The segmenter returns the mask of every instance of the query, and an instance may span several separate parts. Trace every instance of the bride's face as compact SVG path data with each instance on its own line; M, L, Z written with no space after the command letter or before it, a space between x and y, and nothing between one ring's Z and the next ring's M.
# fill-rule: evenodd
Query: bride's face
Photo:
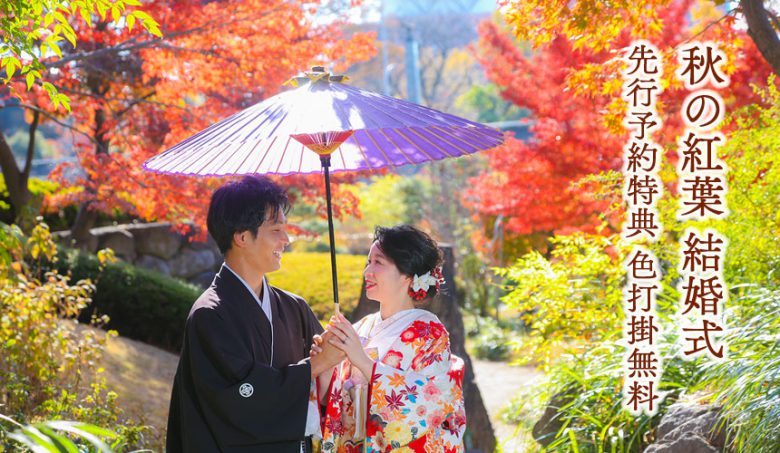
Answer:
M412 278L402 274L395 265L380 249L376 241L371 247L364 273L366 292L367 299L383 302L387 302L395 300L403 300L402 298L407 297L407 291L411 282Z

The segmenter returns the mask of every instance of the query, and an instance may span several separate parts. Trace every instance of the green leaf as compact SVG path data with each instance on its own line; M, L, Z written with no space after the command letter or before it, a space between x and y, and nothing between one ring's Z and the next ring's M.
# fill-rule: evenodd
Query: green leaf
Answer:
M68 20L67 19L62 13L58 11L54 11L53 13L54 17L58 20L58 22L64 25L68 24Z
M54 85L49 82L43 82L42 87L46 90L50 97L54 96L57 92L56 86L55 88Z
M162 37L162 34L158 27L156 23L149 23L145 22L144 25L148 32L155 36L160 37Z
M6 62L6 66L7 78L10 80L13 76L16 70L19 66L19 60L14 57L10 57L8 61Z
M18 433L10 433L6 435L11 439L15 441L24 445L29 448L35 453L46 452L46 450L39 447L33 440L26 436L22 434Z
M117 434L111 430L97 426L89 424L77 422L75 426L84 431L90 433L94 435L108 438L112 438L117 437Z
M91 11L87 10L87 9L82 7L79 11L80 14L82 18L89 27L92 27L92 18Z
M51 13L48 13L44 16L43 21L44 28L48 28L52 23L54 19L54 15L50 12Z
M26 83L28 91L30 88L31 90L31 88L35 81L35 76L33 72L29 72L26 76Z
M71 111L70 98L67 96L63 94L57 94L55 98L55 102L60 104L69 112Z
M49 421L44 423L51 428L72 433L81 437L90 442L93 446L97 447L100 451L109 452L112 450L96 435L104 435L107 437L113 437L117 436L113 432L100 428L94 426L81 423L66 421ZM93 434L93 432L102 433L106 432L110 434L107 435L103 434Z
M39 424L38 427L42 433L48 436L51 440L58 448L58 452L69 453L79 453L79 451L75 444L68 438L57 433L53 430L43 424Z
M9 417L2 414L0 414L0 420L2 420L12 424L18 427L22 427L24 425L22 425L13 419Z
M109 7L107 4L101 1L97 1L97 9L99 14L101 18L101 20L105 20L106 16L106 12L108 11Z
M73 29L68 25L69 26L64 26L62 30L63 32L64 37L70 42L72 46L76 47L76 35Z
M60 453L55 444L35 426L27 426L21 429L21 431L24 435L33 441L37 447L33 450L37 452L39 451L43 452Z
M139 10L134 10L131 14L135 16L140 20L141 20L146 23L147 22L152 22L156 24L156 21L147 13L143 11Z
M132 15L128 15L126 19L127 26L129 31L132 31L133 27L135 23L136 18Z
M57 43L58 38L54 35L52 35L44 41L44 45L53 51L58 57L62 58L62 52L58 44Z

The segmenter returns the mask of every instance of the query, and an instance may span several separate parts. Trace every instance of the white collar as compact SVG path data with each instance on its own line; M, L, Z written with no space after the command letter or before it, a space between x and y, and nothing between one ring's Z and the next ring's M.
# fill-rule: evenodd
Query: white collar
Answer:
M264 275L263 277L262 296L262 301L246 281L225 262L223 262L223 266L236 276L239 280L247 289L267 316L268 320L272 321L272 316L268 283Z

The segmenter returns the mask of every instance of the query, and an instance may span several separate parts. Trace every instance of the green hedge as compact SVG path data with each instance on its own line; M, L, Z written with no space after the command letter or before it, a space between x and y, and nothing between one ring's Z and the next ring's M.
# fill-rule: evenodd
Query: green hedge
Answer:
M91 305L82 312L80 320L85 322L93 315L107 315L110 319L106 327L117 330L120 335L137 340L177 353L180 349L185 321L190 308L201 292L199 288L166 276L122 262L107 264L102 273L96 256L75 251L60 249L57 267L60 273L71 275L73 281L89 278L96 286ZM293 253L284 254L282 269L268 275L271 284L304 297L320 320L327 320L333 312L330 262L329 253ZM339 291L342 312L348 314L354 309L360 297L365 256L359 255L338 255Z
M299 295L305 299L319 319L327 321L333 313L333 295L332 291L330 259L329 253L290 252L283 255L281 269L267 275L269 282L273 285ZM338 273L340 308L343 313L348 314L356 307L361 293L362 279L362 274L367 258L363 255L337 254L337 267Z
M107 264L104 270L100 271L97 256L71 251L61 251L57 265L61 273L70 273L73 281L89 278L96 285L91 304L80 314L80 321L86 321L93 315L108 315L110 319L106 327L117 330L120 335L147 343L176 353L180 350L184 326L188 312L201 291L196 287L166 276L122 262Z

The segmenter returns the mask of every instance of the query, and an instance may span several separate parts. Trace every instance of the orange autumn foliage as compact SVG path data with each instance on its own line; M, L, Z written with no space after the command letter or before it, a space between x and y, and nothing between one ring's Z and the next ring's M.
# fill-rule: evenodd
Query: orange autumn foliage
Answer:
M347 37L341 33L343 19L325 21L313 15L319 5L303 0L229 0L209 2L190 0L167 0L145 3L144 8L159 24L163 39L153 38L141 28L115 27L104 23L91 27L75 22L79 51L88 57L77 58L47 76L71 98L72 114L68 118L78 159L77 165L62 165L50 176L66 188L46 201L50 210L74 203L106 213L118 210L149 220L171 221L176 224L191 221L203 227L210 194L224 179L152 174L141 169L145 160L217 121L277 93L285 80L313 65L322 64L335 71L342 71L355 62L367 59L374 53L373 34L360 33ZM285 177L281 184L292 189L292 196L318 201L323 198L324 188L320 174L306 177ZM355 211L357 201L335 185L336 216ZM35 89L26 94L25 102L39 106L55 117L59 115L40 91Z
M695 3L690 0L661 2L632 2L629 20L619 14L609 18L591 2L576 2L575 11L557 2L509 2L503 11L511 33L518 38L527 38L539 47L530 52L522 50L507 30L489 21L481 24L477 56L491 81L501 88L503 97L530 112L530 140L524 141L511 138L502 146L488 152L488 169L471 181L473 187L464 193L464 200L476 214L487 218L504 217L507 230L515 236L538 233L557 234L580 230L595 232L605 223L614 232L620 228L620 212L604 216L605 210L621 197L618 189L613 199L595 199L590 191L571 184L586 176L611 170L620 171L626 134L621 123L627 105L621 98L621 49L637 38L649 39L664 56L663 92L656 107L663 122L663 130L653 138L667 150L667 159L674 159L675 142L684 128L678 111L687 93L675 79L675 47L690 39L717 41L730 57L726 68L732 83L720 92L726 102L727 111L757 101L750 84L764 85L771 71L749 39L733 27L732 17L707 19L708 26L689 23L688 17L695 17ZM574 33L574 20L588 4L597 9L596 15ZM644 17L637 13L656 3L664 3ZM530 30L538 30L537 36L529 36Z

